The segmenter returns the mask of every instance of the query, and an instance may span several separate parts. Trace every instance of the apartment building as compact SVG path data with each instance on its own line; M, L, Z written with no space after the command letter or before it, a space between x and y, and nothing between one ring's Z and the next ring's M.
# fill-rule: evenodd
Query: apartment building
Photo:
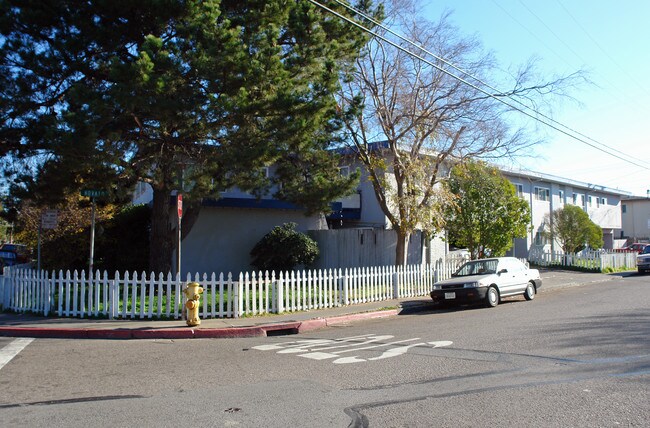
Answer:
M561 251L557 243L545 238L542 232L550 213L568 204L579 206L588 214L590 219L603 230L604 249L612 249L617 246L615 240L619 237L622 226L621 211L621 201L623 197L630 196L629 192L609 188L605 186L582 182L562 177L542 173L517 170L502 169L502 173L515 187L518 195L528 201L531 211L531 231L526 238L516 240L511 254L517 257L527 257L529 251L534 248L552 251Z
M644 197L624 197L621 202L622 224L622 228L620 238L624 239L630 243L635 242L650 242L650 196Z

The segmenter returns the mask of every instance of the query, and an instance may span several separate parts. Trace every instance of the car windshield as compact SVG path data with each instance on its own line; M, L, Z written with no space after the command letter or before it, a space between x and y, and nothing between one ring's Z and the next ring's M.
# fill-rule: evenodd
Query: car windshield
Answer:
M1 257L5 259L14 259L16 258L16 254L14 252L8 251L0 251L0 257Z
M477 275L492 274L496 273L497 266L499 261L495 259L491 259L489 260L480 260L470 261L464 264L453 276L466 276Z
M643 249L642 253L645 254L649 254L650 252L650 245L648 245Z

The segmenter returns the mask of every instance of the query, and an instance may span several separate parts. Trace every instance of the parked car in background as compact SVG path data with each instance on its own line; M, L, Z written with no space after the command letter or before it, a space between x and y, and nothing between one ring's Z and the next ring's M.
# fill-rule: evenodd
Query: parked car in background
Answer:
M640 243L636 242L638 243L633 243L617 250L615 251L624 252L634 252L641 253L648 244L649 243Z
M0 252L5 253L11 253L15 254L15 264L19 264L28 263L31 261L31 253L26 245L20 244L9 243L5 243L0 246Z
M484 303L489 307L496 307L502 298L517 295L522 295L528 300L532 300L542 284L538 269L530 269L518 259L511 257L494 258L466 261L450 279L436 282L430 295L434 302L442 304L455 304Z
M637 268L639 273L644 273L650 270L650 245L646 244L646 245L641 253L637 255Z
M16 259L16 254L13 252L0 250L0 269L5 267L12 266L16 264L17 264Z

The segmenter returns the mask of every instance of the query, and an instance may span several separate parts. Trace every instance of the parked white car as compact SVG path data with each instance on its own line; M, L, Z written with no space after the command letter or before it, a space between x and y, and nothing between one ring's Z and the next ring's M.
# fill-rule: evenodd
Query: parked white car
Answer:
M522 295L528 300L532 300L542 285L542 281L538 270L529 268L518 259L511 257L482 259L469 261L462 265L454 275L449 279L437 282L433 286L433 291L429 294L434 302L444 304L463 304L483 302L489 307L496 307L502 298L517 295Z

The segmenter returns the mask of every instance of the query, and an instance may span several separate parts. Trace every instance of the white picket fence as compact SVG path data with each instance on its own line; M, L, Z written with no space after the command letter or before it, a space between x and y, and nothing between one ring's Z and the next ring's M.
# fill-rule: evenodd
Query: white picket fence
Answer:
M606 252L592 251L581 253L569 253L531 250L528 259L530 262L540 266L563 266L580 268L601 271L605 271L608 267L615 270L624 269L636 269L636 252Z
M47 315L54 314L67 317L146 318L180 318L185 300L182 291L186 283L197 282L204 288L199 313L202 318L235 318L245 316L300 311L427 295L434 281L447 278L455 271L462 260L450 260L436 265L414 265L399 267L390 266L346 269L314 270L274 273L264 272L240 273L236 278L231 275L187 275L184 282L178 277L140 273L116 273L111 277L98 271L88 278L85 271L48 272L29 269L6 268L0 279L0 307L18 312L29 312Z

